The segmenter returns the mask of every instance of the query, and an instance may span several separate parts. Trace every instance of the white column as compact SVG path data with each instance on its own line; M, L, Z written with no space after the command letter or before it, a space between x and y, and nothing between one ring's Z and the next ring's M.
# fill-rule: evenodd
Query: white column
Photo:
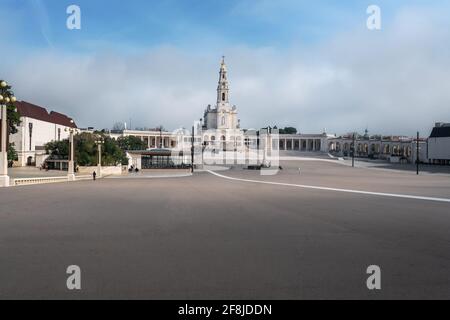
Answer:
M102 157L101 159L101 145L99 142L98 147L98 167L97 171L98 171L97 173L99 178L101 178L102 173L101 172L102 168L101 161Z
M74 167L74 145L73 132L71 129L70 134L69 140L70 142L70 157L68 167L68 179L69 181L73 181L75 180Z
M0 187L8 187L10 184L10 180L8 174L7 148L7 123L6 119L7 115L7 109L6 105L1 105L1 121L2 125L1 140L0 151L1 149L0 166Z

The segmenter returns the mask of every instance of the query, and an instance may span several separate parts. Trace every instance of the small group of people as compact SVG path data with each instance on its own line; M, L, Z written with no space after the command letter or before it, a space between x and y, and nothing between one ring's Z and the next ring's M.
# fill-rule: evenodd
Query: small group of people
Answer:
M136 172L136 173L139 172L139 168L138 168L133 165L132 164L128 170L129 173Z

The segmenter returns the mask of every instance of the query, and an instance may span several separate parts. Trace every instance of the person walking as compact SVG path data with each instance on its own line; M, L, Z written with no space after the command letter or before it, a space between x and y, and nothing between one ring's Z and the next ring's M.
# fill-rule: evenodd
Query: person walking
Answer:
M93 180L96 181L96 175L97 175L95 171L94 171L92 175L93 175Z

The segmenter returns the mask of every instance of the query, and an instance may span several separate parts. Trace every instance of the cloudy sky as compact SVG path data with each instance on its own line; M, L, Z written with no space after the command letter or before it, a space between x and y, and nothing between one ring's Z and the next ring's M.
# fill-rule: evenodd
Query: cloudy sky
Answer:
M413 135L418 129L426 135L436 121L450 121L450 1L410 1L246 0L91 0L0 0L0 27L3 31L0 62L0 76L12 84L18 98L73 116L80 127L110 128L116 122L132 122L133 127L154 127L161 124L169 130L188 125L201 117L206 106L215 102L220 56L225 55L229 70L232 103L238 105L242 127L255 128L268 125L295 126L303 133L326 132L340 134L355 130L362 131L367 127L371 133ZM382 30L372 32L366 28L367 6L375 4L381 8ZM68 30L66 9L71 3L81 7L81 30Z

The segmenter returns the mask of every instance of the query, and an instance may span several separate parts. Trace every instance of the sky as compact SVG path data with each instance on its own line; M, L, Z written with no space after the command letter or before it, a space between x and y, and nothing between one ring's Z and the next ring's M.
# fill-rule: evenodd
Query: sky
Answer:
M259 128L269 125L294 126L302 133L330 133L342 134L353 131L385 134L412 135L418 130L427 136L435 122L450 122L450 1L408 1L250 0L128 0L0 0L0 27L2 31L2 53L0 57L0 76L9 82L18 98L69 115L75 119L79 127L111 128L115 122L126 122L134 127L155 127L161 125L170 130L189 126L201 117L206 106L215 103L220 59L225 54L229 72L231 103L237 105L242 128ZM69 30L66 25L68 6L75 4L81 8L81 30ZM369 30L366 25L368 6L375 4L381 8L381 30Z

